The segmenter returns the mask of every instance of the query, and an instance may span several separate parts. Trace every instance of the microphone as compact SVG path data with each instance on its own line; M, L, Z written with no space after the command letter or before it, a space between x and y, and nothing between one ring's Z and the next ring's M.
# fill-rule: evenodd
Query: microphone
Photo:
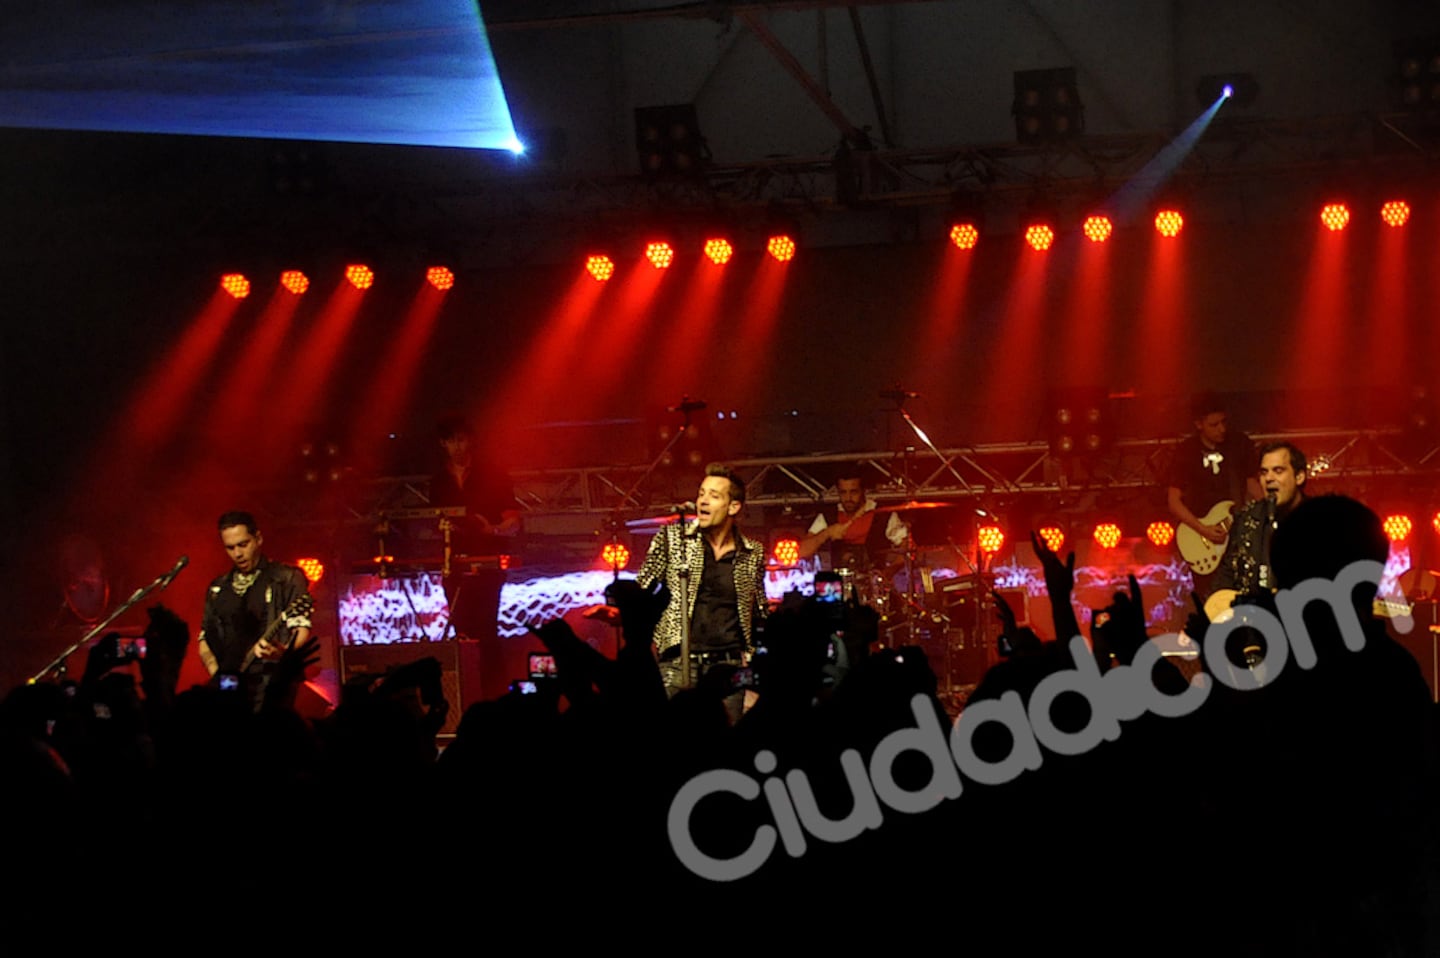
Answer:
M672 505L668 511L673 514L682 515L680 516L696 514L697 509L695 501L687 501Z
M693 412L706 409L708 405L705 401L699 400L692 400L687 396L683 398L681 403L673 406L667 407L667 412L673 413L678 412L687 414Z
M179 573L188 565L189 559L188 555L182 555L177 561L173 568L166 573L160 578L159 585L161 589L167 588Z

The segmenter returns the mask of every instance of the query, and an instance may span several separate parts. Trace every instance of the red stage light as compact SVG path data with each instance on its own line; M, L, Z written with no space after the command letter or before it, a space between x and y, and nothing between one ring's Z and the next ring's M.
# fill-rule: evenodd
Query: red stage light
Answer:
M325 570L323 563L319 559L308 557L297 559L295 564L302 570L308 580L312 585L319 582L322 578Z
M615 264L608 256L600 255L592 255L587 258L585 268L596 281L603 282L608 281L612 277L615 270Z
M235 273L222 275L221 286L225 292L237 300L245 298L250 294L250 282L243 274Z
M1065 533L1060 527L1052 526L1046 526L1037 530L1037 534L1048 546L1053 551L1058 553L1063 546L1065 541Z
M775 541L772 554L775 564L784 567L790 567L796 565L799 560L799 544L798 540L787 538Z
M1320 214L1321 223L1331 231L1341 231L1347 226L1350 219L1350 211L1344 203L1332 202L1324 205Z
M1432 518L1432 525L1438 534L1440 532L1440 511L1437 511Z
M784 263L793 259L796 251L796 245L793 239L787 235L782 234L770 237L767 246L767 251L776 261Z
M1409 204L1402 200L1392 200L1384 203L1381 209L1381 217L1384 223L1392 227L1403 226L1408 221L1410 210Z
M1146 531L1146 535L1150 542L1156 546L1161 547L1168 545L1173 541L1175 533L1175 527L1167 521L1156 521L1149 524Z
M1393 514L1385 517L1383 521L1383 528L1388 538L1393 542L1403 542L1408 538L1413 528L1413 523L1410 517L1404 514Z
M1025 230L1025 240L1035 251L1044 251L1049 249L1053 242L1055 237L1053 230L1046 224L1032 224Z
M986 525L977 528L977 542L981 552L992 555L1000 550L1004 543L1005 537L1003 530L997 525Z
M645 251L645 256L656 269L666 269L672 264L674 257L674 250L667 242L652 242L647 244Z
M705 241L704 248L704 254L714 265L725 265L731 258L734 252L732 244L724 238L712 238Z
M1093 535L1095 542L1105 549L1111 549L1117 546L1121 536L1121 530L1116 524L1107 522L1096 525Z
M365 290L371 287L374 281L374 273L368 266L361 264L352 264L346 267L345 275L348 282L357 290Z
M444 266L433 266L428 269L426 276L427 282L439 291L446 291L454 287L455 277L452 271Z
M1083 231L1086 237L1093 242L1102 243L1109 239L1113 232L1113 224L1109 217L1104 215L1093 215L1086 218L1083 225Z
M281 273L280 281L282 286L293 294L302 296L308 289L310 279L300 270L287 270Z
M624 544L613 542L606 544L603 548L601 557L605 566L614 569L624 569L628 564L630 557L629 549Z
M979 230L974 224L967 222L953 225L950 234L951 242L958 248L962 250L970 250L976 247L979 237Z
M1183 217L1180 212L1172 209L1166 209L1159 212L1155 219L1155 228L1164 237L1171 238L1176 237L1183 227L1184 223Z

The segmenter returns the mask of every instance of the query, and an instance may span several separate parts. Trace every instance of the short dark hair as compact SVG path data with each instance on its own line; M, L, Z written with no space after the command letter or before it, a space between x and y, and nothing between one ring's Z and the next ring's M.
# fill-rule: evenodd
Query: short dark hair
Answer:
M244 511L228 511L219 517L217 527L219 531L238 526L244 526L251 535L257 534L258 527L252 514Z
M1190 406L1193 420L1197 421L1203 419L1212 413L1228 411L1225 402L1218 392L1207 390L1196 393L1192 396Z
M835 474L835 480L837 488L840 480L858 480L862 489L868 488L868 484L864 474L864 470L858 462L851 464L842 464Z
M715 462L707 465L706 470L706 477L720 477L728 480L730 487L729 493L732 500L744 504L746 495L745 484L733 470L723 463Z
M458 413L449 413L442 416L437 422L436 429L439 440L443 442L463 436L473 438L474 432L467 419Z
M1261 448L1257 461L1257 465L1267 455L1273 452L1283 450L1288 453L1290 464L1297 475L1306 472L1307 466L1307 461L1303 452L1292 443L1285 441L1280 441L1267 444Z

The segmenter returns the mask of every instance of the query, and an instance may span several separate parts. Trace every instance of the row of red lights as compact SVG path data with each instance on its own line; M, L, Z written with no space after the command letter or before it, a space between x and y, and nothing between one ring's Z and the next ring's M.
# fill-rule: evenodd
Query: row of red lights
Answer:
M1329 231L1345 230L1352 218L1350 207L1342 202L1330 202L1323 206L1320 213L1321 224ZM1035 221L1028 224L1024 232L1025 242L1037 251L1049 250L1056 238L1056 230L1047 222ZM1086 218L1080 231L1091 242L1104 243L1114 234L1114 223L1107 215L1095 214ZM951 242L959 249L970 250L975 248L980 238L980 229L974 221L965 220L953 223L949 234ZM1162 209L1156 215L1153 226L1162 237L1171 238L1177 237L1184 227L1184 216L1177 209ZM1385 202L1378 212L1383 223L1393 228L1403 227L1409 220L1411 209L1407 201L1396 199Z
M252 282L245 274L236 272L223 274L220 283L223 290L236 299L244 299L251 293ZM365 264L351 264L346 266L344 274L346 281L356 290L368 290L375 282L375 272ZM310 279L302 270L285 270L280 274L279 285L294 295L303 295L310 287ZM455 285L455 275L449 268L444 266L432 266L427 269L426 281L438 291L447 291Z
M667 269L673 264L676 256L676 249L670 242L657 240L646 243L643 256L655 268L660 270ZM715 266L725 266L736 252L733 245L727 238L713 237L706 240L703 245L703 255ZM775 234L768 239L766 249L768 255L777 262L786 263L794 258L797 248L795 240L789 234ZM611 257L603 253L592 253L586 257L585 269L597 282L605 282L612 278L616 270L616 263Z
M1000 551L1006 540L1005 530L997 524L986 524L977 528L976 541L981 553L992 555ZM782 567L794 567L799 561L799 541L792 538L780 538L774 543L772 551L773 564ZM1404 542L1414 529L1414 522L1409 515L1398 513L1387 515L1383 521L1384 531L1393 542ZM1092 531L1092 539L1103 549L1115 549L1123 537L1121 526L1109 521L1096 524ZM1158 520L1147 524L1145 537L1156 547L1168 546L1175 538L1175 526L1168 521ZM606 568L625 569L630 559L630 550L622 543L607 543L602 550L601 561ZM1051 550L1058 553L1067 541L1065 531L1058 526L1048 525L1035 531ZM1432 526L1440 534L1440 511L1432 517Z
M1007 535L1002 527L994 523L978 527L976 534L977 545L983 554L996 554L1004 545ZM1384 531L1391 541L1399 543L1406 541L1415 527L1411 516L1400 513L1387 515L1383 521ZM1097 523L1092 529L1092 538L1101 548L1112 549L1118 546L1124 535L1118 523L1108 522ZM1145 530L1145 537L1156 547L1168 546L1174 539L1176 529L1169 521L1157 520L1148 524ZM781 539L774 544L773 557L777 565L793 566L798 559L798 541L791 539ZM1061 527L1050 525L1036 530L1038 535L1052 551L1059 552L1066 542L1066 533ZM1440 512L1436 512L1432 518L1432 526L1440 534Z

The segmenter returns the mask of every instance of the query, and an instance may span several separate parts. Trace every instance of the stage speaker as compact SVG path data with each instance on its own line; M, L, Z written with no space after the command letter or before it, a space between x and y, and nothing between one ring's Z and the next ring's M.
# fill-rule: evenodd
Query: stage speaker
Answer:
M362 677L381 678L395 668L432 656L440 662L442 691L450 707L444 725L440 731L440 735L453 735L464 710L480 698L478 642L460 640L439 642L413 642L384 644L340 646L342 686Z

